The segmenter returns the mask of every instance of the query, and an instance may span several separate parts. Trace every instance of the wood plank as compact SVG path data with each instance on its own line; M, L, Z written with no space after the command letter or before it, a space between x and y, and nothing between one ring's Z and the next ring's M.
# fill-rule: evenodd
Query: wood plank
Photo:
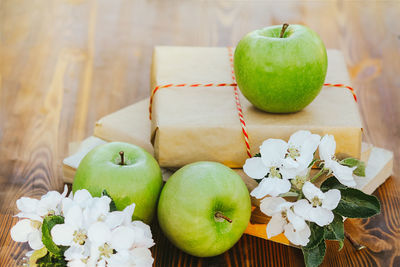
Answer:
M266 1L188 1L68 0L1 0L0 5L0 228L0 266L13 266L28 248L11 241L7 233L14 222L11 216L16 213L15 200L23 195L36 197L51 189L62 190L62 159L68 155L68 144L91 134L95 121L103 116L148 96L149 73L152 47L156 45L183 45L222 46L233 45L248 31L268 25L285 22L305 24L316 30L329 48L341 49L345 55L353 83L359 97L359 106L364 122L364 134L373 145L395 151L394 175L375 193L382 201L382 214L370 220L352 220L360 231L359 242L367 240L378 246L358 252L346 241L345 248L338 253L335 245L329 245L325 266L400 266L400 238L397 231L400 227L399 209L399 179L400 134L399 77L400 63L399 42L400 24L396 22L400 16L400 1L307 1L293 0L277 2ZM180 265L185 266L303 266L302 257L298 250L245 235L236 246L222 256L208 259L198 259L178 251L161 235L156 226L154 230L158 244L152 250L158 266Z

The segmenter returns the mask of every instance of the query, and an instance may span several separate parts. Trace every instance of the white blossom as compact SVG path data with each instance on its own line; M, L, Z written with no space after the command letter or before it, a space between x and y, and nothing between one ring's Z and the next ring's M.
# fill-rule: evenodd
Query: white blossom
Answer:
M96 264L99 266L105 265L110 266L135 266L133 262L138 261L142 258L152 263L151 252L147 249L154 244L150 234L146 231L149 229L143 227L142 223L133 223L129 225L121 225L112 230L105 222L96 222L89 227L88 232L88 238L92 245L91 246L90 258L88 260L88 264ZM144 252L144 255L135 253L136 249L144 249L149 252ZM150 258L147 257L150 252ZM141 256L138 258L134 258L137 256Z
M287 177L293 178L301 172L307 169L310 164L314 158L314 154L317 149L320 142L321 137L317 134L313 134L309 131L300 130L294 133L290 138L288 142L287 154L283 162L283 167L282 172L284 172Z
M67 246L64 256L68 266L76 267L85 266L152 266L154 260L149 249L154 243L149 226L140 221L131 221L135 206L134 202L122 211L116 211L110 212L110 198L106 196L93 198L87 190L83 189L67 196L67 190L62 194L55 192L49 192L40 199L22 198L17 201L17 205L20 210L18 217L27 218L20 221L11 229L11 235L14 240L20 242L28 242L33 250L43 248L41 229L43 218L49 215L59 215L64 217L64 223L54 225L51 231L51 236L54 243L60 246Z
M324 168L330 170L339 181L343 184L347 186L354 187L356 184L353 176L353 172L356 167L351 168L351 167L341 165L336 159L335 157L336 143L333 135L325 135L322 139L319 148L319 154L320 158L324 161Z
M43 248L41 227L42 227L43 218L49 215L58 215L62 212L60 206L62 199L66 196L68 189L66 185L62 194L56 191L50 191L42 196L40 200L26 197L22 197L16 201L17 207L20 212L14 216L25 219L19 221L11 230L11 236L14 241L19 242L27 242L33 250L37 250Z
M33 220L28 219L25 219L21 220L15 225L11 228L11 237L14 241L19 242L28 242L30 246L33 250L37 250L42 248L43 246L42 240L41 226L41 222Z
M294 204L294 212L303 218L309 221L314 222L320 226L324 226L329 224L333 221L334 217L332 210L336 208L341 198L341 194L339 190L335 189L331 189L324 193L312 183L307 181L303 186L302 191L306 199L302 199L298 201Z
M255 157L247 159L243 167L244 172L250 177L254 179L262 179L258 186L250 194L257 198L262 198L267 195L273 196L277 196L290 190L291 186L289 179L293 179L307 171L309 166L313 159L316 150L320 141L320 136L307 131L298 131L291 136L288 142L278 139L267 139L260 147L260 153L261 157Z
M267 215L271 217L266 229L268 238L275 236L283 232L290 242L296 245L306 246L309 241L309 238L311 234L310 227L306 224L305 220L293 211L293 202L288 202L284 199L280 197L267 197L262 200L260 206L260 210Z
M22 197L16 201L17 207L20 211L19 213L14 216L21 218L25 218L37 221L42 222L44 217L48 215L59 215L61 211L60 205L62 200L66 195L69 188L66 185L62 194L56 191L50 191L42 196L40 200L26 197Z
M53 240L55 244L59 245L68 246L77 245L75 246L83 245L87 238L87 232L86 228L84 224L83 212L79 205L73 205L68 211L65 215L65 219L63 224L58 224L54 226L51 230L51 235Z
M287 152L287 143L279 139L267 139L260 147L260 151L261 157L255 157L247 159L243 167L244 172L250 177L256 179L263 179L260 183L251 193L251 195L257 198L262 198L267 195L276 196L280 194L288 192L290 189L291 185L287 177L282 172L282 163Z

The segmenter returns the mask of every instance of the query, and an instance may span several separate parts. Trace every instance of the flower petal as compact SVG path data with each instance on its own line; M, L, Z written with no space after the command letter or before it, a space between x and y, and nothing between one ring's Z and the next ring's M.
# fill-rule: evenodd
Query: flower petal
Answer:
M67 262L67 267L86 267L90 265L86 265L84 262L83 263L81 259L75 259Z
M113 267L128 267L133 266L133 265L131 257L130 252L126 250L127 251L122 251L118 252L115 254L111 255L110 259L107 260L108 265L106 266Z
M298 163L296 168L286 167L288 166L284 164L286 164L289 160L289 158L285 159L283 167L281 167L279 171L282 176L283 179L294 179L298 174L303 172L304 169L301 169L299 164Z
M61 209L63 213L63 215L67 214L70 208L74 205L75 205L72 199L68 198L63 198L61 202Z
M38 222L43 222L43 218L36 213L31 213L21 212L17 214L16 213L15 217L22 218L26 218L31 220L40 221Z
M121 211L115 211L108 213L105 222L111 230L121 225L123 222L125 218L125 213Z
M66 224L56 224L51 230L51 235L54 243L58 245L69 246L73 244L74 233L77 229L70 225Z
M314 153L317 149L320 143L321 139L321 138L319 135L315 134L311 134L311 136L310 134L306 140L305 139L301 146L301 155L313 155Z
M247 159L244 165L243 166L243 171L250 177L256 179L260 179L264 178L267 174L268 173L268 169L264 164L261 158L259 157L253 157L248 159Z
M289 191L291 187L291 182L290 184L289 180L276 178L264 178L260 183L250 194L250 195L259 199L262 198L267 195L276 196L280 194L285 193Z
M310 219L310 221L312 221L319 225L320 226L324 226L329 224L333 221L334 217L333 211L325 209L319 206L312 208L309 213Z
M312 183L308 181L306 182L305 182L303 186L302 191L305 197L310 201L312 201L314 197L318 197L321 200L325 198L325 196L322 191L318 188Z
M344 166L339 163L335 161L333 161L330 163L330 167L335 177L343 184L350 187L354 187L356 184L353 176L353 172L356 167L351 168L351 167Z
M300 130L291 135L288 142L290 146L296 146L294 147L300 146L311 136L311 132L309 131L304 130Z
M120 226L113 230L111 234L112 234L110 243L112 247L113 248L118 251L129 250L132 246L135 240L136 235L135 230L130 227L126 226Z
M291 185L290 181L286 179L272 178L268 178L269 191L269 195L273 196L277 196L281 194L286 193L290 190L291 186Z
M134 247L144 247L149 248L153 246L155 244L152 238L152 236L151 231L149 226L140 221L135 221L131 223L131 228L135 230L135 240L133 246Z
M336 208L341 198L341 194L339 190L337 189L331 189L325 193L325 198L322 202L322 208L329 209L327 210L332 210Z
M32 225L31 220L27 219L22 219L24 220L20 220L17 224L12 227L10 232L11 236L12 239L17 242L27 242L28 240L28 235L32 232L36 230Z
M295 245L304 246L308 244L311 233L310 229L307 224L302 230L295 230L294 226L292 224L288 224L284 226L284 233L288 240Z
M262 145L260 147L261 158L267 168L272 166L279 167L287 152L288 146L288 144L284 141L280 139L269 139L265 141L264 141Z
M38 205L39 204L39 200L31 198L26 197L22 197L16 201L17 208L21 211L25 213L35 213Z
M304 220L304 219L297 215L289 208L288 210L287 208L287 217L289 221L293 226L296 231L299 231L304 229L305 226L306 228L306 224Z
M64 256L67 261L84 259L85 258L89 256L89 253L88 246L76 245L72 245L65 251Z
M287 202L286 201L286 200L281 197L268 197L263 199L262 198L260 205L260 210L265 214L269 216L273 216L274 214L282 212L281 211L281 205Z
M77 191L76 191L74 195L73 194L73 199L75 203L79 205L83 208L88 206L90 204L92 197L88 190L84 189L82 189Z
M266 229L267 237L270 238L279 234L283 232L284 226L285 224L286 226L286 222L285 220L280 213L277 213L272 216L270 221L269 221Z
M97 266L97 264L99 260L100 256L99 245L97 244L92 244L90 247L90 257L88 258L87 265L88 267L92 267Z
M132 222L132 218L135 208L135 203L131 203L133 204L127 206L127 207L124 208L123 212L125 216L123 224L124 223L126 225L130 224Z
M67 196L68 192L68 187L66 183L64 186L64 189L62 195L61 193L62 198L65 198Z
M35 231L31 232L28 236L28 243L33 250L38 250L42 248L44 246L42 242L42 233L37 228Z
M107 242L111 239L111 232L106 223L102 222L96 222L89 227L88 232L88 237L90 241L94 244L97 244L93 246L95 246L99 244L103 244Z
M110 205L111 200L108 196L103 196L99 198L97 197L93 198L90 205L84 212L85 212L85 219L87 219L88 223L104 220L106 219L106 216L109 212Z
M65 215L65 224L67 224L73 226L74 226L75 229L81 228L82 226L83 216L81 207L79 205L75 204L70 207L68 211Z
M152 235L150 226L142 222L143 221L136 220L131 223L132 226L137 227L143 230L145 237L150 238L152 238Z
M314 154L312 153L305 153L301 152L303 153L297 158L298 165L298 169L300 170L304 170L302 169L308 168L308 167L313 160L314 158Z
M310 220L309 213L310 215L310 210L312 209L312 205L305 199L301 199L294 203L293 208L294 212L296 215L301 217L306 220Z
M37 209L37 213L42 216L45 216L51 213L59 215L59 209L56 207L60 204L62 197L60 193L56 191L50 191L43 195L39 201Z
M285 169L292 169L297 170L295 169L299 168L299 163L292 158L290 157L286 157L286 158L282 160L282 164Z
M336 143L333 135L325 135L321 140L320 144L319 145L319 155L321 159L325 161L329 161L332 160L332 156L335 155L336 147Z
M148 267L152 267L154 260L152 257L151 252L149 249L141 247L137 248L136 248L130 251L130 255L133 262L133 266Z

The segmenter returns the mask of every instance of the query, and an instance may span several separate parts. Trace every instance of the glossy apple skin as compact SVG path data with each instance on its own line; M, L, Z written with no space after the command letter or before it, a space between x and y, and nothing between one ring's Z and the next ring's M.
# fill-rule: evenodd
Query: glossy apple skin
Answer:
M73 184L73 192L82 189L86 189L94 196L99 197L105 188L114 201L118 210L121 210L132 203L136 205L134 210L133 219L137 219L142 220L147 223L151 222L162 186L162 177L160 167L154 158L142 148L131 144L119 142L112 142L97 147L91 151L84 157L79 166L76 173ZM119 151L124 151L124 156L126 165L119 165L120 161Z
M251 204L248 190L241 178L231 169L219 163L213 162L197 162L185 166L171 176L162 190L158 206L158 221L164 233L170 241L182 250L189 254L200 257L208 257L218 255L230 249L241 237L249 222L251 211ZM232 223L222 220L216 220L214 216L218 210L231 219Z
M245 97L257 108L267 112L276 113L288 113L300 111L313 101L315 97L319 94L325 80L327 69L327 58L326 49L323 42L317 34L306 26L298 25L290 25L285 32L284 38L278 38L283 25L278 25L256 30L251 32L241 39L236 48L234 55L234 70L238 86Z

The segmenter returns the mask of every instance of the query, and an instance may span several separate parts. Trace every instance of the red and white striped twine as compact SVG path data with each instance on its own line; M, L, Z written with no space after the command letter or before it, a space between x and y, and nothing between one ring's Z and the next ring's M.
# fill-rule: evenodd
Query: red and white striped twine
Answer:
M250 145L249 138L246 125L244 118L242 109L239 97L238 89L237 85L233 85L235 100L239 118L246 147L246 151L249 158L251 158L252 157L250 149ZM231 74L233 82L236 84L236 80L234 72L233 58L233 54L232 47L228 47L228 51L231 69Z

